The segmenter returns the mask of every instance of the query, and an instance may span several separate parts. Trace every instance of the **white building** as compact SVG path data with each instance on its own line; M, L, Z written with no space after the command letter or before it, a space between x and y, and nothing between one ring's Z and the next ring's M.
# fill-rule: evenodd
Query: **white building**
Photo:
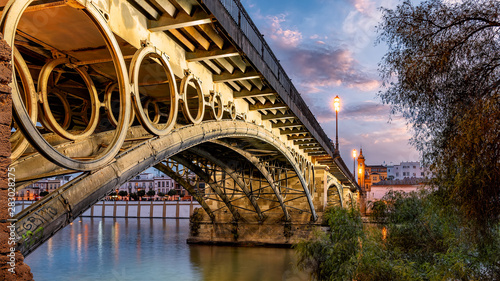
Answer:
M387 179L400 180L407 178L430 178L431 174L426 168L421 166L420 162L402 162L398 165L391 165L387 166Z
M187 191L184 190L184 188L171 178L163 174L156 174L144 172L131 179L127 182L121 185L116 191L126 191L130 194L132 193L136 193L140 190L148 191L150 190L154 190L156 194L160 193L167 194L170 190L175 189L179 195L183 196L187 195ZM204 187L204 183L200 183L200 188ZM194 174L191 176L194 177Z

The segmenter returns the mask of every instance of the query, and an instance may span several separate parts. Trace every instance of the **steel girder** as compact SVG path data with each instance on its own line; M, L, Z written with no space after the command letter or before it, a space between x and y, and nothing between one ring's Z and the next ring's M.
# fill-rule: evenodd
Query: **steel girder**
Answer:
M172 169L166 165L162 163L157 164L153 166L173 179L178 183L184 187L193 197L196 201L200 203L201 206L209 216L212 221L216 220L215 219L215 216L203 197L197 194L197 193L194 186L193 186L186 180Z
M237 209L234 207L229 199L223 191L223 187L220 186L210 175L206 173L203 169L184 157L176 155L170 158L181 164L193 172L206 182L219 197L224 203L233 216L233 219L236 221L240 220L241 217Z
M222 141L216 140L212 142L223 146L236 152L247 159L251 163L259 170L266 179L270 185L274 192L283 210L286 221L289 221L291 218L288 212L280 191L278 189L275 183L273 178L260 159L249 153L240 148L230 145ZM313 204L311 195L309 192L308 186L301 171L298 168L300 164L296 163L289 151L285 150L284 151L280 151L287 159L292 165L301 183L311 211L311 220L316 221L318 217L315 211L315 208Z
M193 147L190 151L200 156L205 158L221 168L225 172L232 178L241 189L242 191L247 197L255 210L260 221L266 220L265 219L264 215L263 215L255 197L248 189L245 184L238 176L237 172L232 168L218 158L209 153L209 152L198 147Z

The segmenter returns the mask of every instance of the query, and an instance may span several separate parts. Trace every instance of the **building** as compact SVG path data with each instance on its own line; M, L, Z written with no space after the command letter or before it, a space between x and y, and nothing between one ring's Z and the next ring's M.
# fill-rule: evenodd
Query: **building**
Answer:
M429 170L421 166L420 162L402 162L398 165L393 165L387 166L387 178L391 180L402 180L406 178L430 178L431 174Z
M156 176L152 173L143 173L123 184L116 190L121 191L126 191L130 194L132 193L136 193L141 190L145 190L146 192L153 189L156 193L160 192L166 194L171 190L174 189L180 194L184 193L183 192L183 188L179 184L169 177L164 175L156 175Z
M40 180L25 187L16 192L16 196L18 200L36 200L40 198L40 194L45 191L49 193L57 189L75 177L72 175L64 175L62 176L58 176Z
M171 178L163 174L157 174L144 172L118 187L115 191L117 193L120 191L125 191L129 194L136 193L141 190L147 192L150 190L154 190L156 194L162 193L167 195L170 190L175 190L177 195L181 197L188 197L189 195L180 184L179 184ZM40 180L16 192L17 200L38 200L44 191L49 192L49 193L57 189L75 177L72 175L64 175ZM205 183L199 181L197 188L203 189L205 187ZM195 175L190 173L189 178L195 181Z
M383 165L366 165L364 156L360 148L360 154L358 158L358 185L366 190L370 190L370 189L373 184L387 179L388 173L387 167Z
M411 192L426 187L427 179L431 177L431 173L425 168L421 166L419 162L402 162L398 165L366 165L364 156L360 148L360 154L357 160L358 162L358 183L362 190L363 195L360 198L361 209L364 214L370 212L369 206L371 202L380 200L390 190L405 192Z
M117 194L121 191L125 191L129 194L137 193L139 191L143 190L147 192L151 190L155 191L155 195L164 194L168 194L170 190L175 190L177 195L181 197L190 197L189 193L184 189L181 185L171 178L163 174L156 174L152 173L144 172L118 187L115 191ZM197 182L196 187L200 189L204 189L206 183L202 182L196 181L196 176L192 173L187 176L192 180L192 183Z

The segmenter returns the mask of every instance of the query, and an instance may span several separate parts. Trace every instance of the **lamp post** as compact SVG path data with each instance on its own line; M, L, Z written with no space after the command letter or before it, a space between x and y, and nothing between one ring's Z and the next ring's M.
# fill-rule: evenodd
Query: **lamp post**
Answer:
M336 154L339 154L339 150L338 133L338 114L340 107L340 99L337 94L337 96L334 99L334 107L336 114L336 137L335 150Z
M352 153L353 159L353 173L354 181L356 181L356 167L355 163L357 155L357 152L355 148Z

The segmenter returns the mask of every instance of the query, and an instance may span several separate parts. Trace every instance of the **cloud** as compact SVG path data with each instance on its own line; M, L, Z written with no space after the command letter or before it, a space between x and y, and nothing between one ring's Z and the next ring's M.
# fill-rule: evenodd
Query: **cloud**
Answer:
M355 9L361 13L365 14L369 14L374 13L372 12L376 10L375 8L375 4L373 1L367 0L352 0L348 1L355 7Z
M293 78L294 82L301 92L305 94L316 93L336 87L354 88L364 92L368 92L376 90L381 84L374 70L370 72L366 71L354 57L355 55L351 50L352 44L339 45L333 46L328 41L328 36L315 33L309 36L304 37L302 31L295 28L287 27L288 19L288 14L269 15L263 16L259 11L255 16L268 24L262 29L274 52L281 59L281 63ZM354 0L357 1L368 1L366 0Z
M282 23L286 21L286 14L280 14L275 16L268 16L267 18L270 22L270 28L269 37L274 41L282 48L295 48L302 40L302 33L297 30L287 29L282 27Z
M338 87L355 88L362 91L372 91L376 89L380 86L380 82L374 78L377 75L367 73L362 67L357 60L353 58L352 54L349 50L341 48L334 48L320 43L310 47L301 45L294 49L289 51L285 64L287 69L293 69L294 76L299 80L299 87L306 93L315 93L333 87Z
M390 107L386 105L381 104L370 101L365 102L348 106L342 111L342 119L360 119L364 121L383 121L387 122L389 120L390 112Z
M359 122L380 122L387 123L390 119L390 107L386 105L381 104L371 101L367 101L359 103L353 103L340 108L339 120L342 120L343 122L353 120ZM335 121L335 117L333 105L333 97L327 103L313 100L308 103L311 109L316 115L319 122L326 122ZM400 116L392 116L392 120L400 121Z

